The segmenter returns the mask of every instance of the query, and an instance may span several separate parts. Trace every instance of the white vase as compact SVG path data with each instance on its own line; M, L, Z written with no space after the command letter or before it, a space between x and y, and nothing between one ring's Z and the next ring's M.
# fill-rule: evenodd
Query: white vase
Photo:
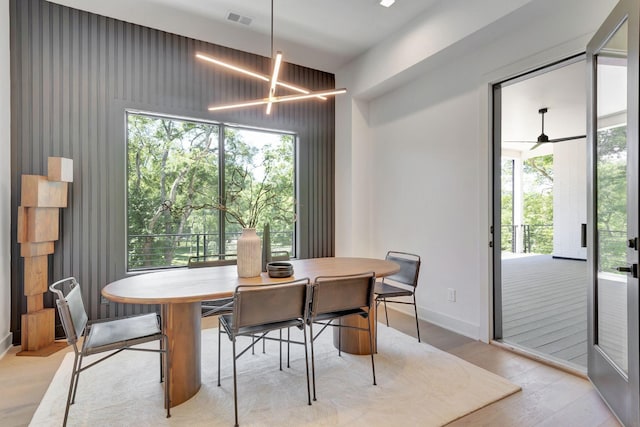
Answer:
M255 228L245 228L237 241L237 268L238 276L242 278L253 277L260 276L262 264L261 253L261 242Z

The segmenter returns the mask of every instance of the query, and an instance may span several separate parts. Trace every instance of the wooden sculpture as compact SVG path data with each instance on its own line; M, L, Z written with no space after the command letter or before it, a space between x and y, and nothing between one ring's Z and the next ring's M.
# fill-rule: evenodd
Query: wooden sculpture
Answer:
M55 342L55 309L43 307L43 294L48 291L48 255L54 253L54 243L59 237L59 209L67 206L68 183L73 181L73 160L59 157L48 157L48 176L30 175L22 175L21 204L18 208L17 223L17 239L21 246L20 254L24 259L24 294L27 300L27 312L21 317L21 342L22 350L18 355L49 355L67 344Z

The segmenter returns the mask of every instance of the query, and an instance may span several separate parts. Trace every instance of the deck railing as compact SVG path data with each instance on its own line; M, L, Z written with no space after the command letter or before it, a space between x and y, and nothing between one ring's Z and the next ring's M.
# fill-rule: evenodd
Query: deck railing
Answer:
M224 237L224 247L220 247L220 235L216 233L192 233L132 235L128 236L128 271L150 269L165 268L186 266L190 257L195 256L202 256L210 254L229 253L236 253L237 240L242 232L227 232ZM272 251L288 251L293 257L293 231L271 231L271 245Z
M516 253L516 252L546 254L552 254L553 250L553 225L541 224L530 224L516 225L506 224L501 227L502 234L501 239L501 250ZM599 244L598 247L599 271L617 272L616 267L626 265L626 245L627 235L626 231L612 230L598 230L599 236L598 240ZM516 237L519 230L522 234L522 244L519 246Z
M553 250L553 225L543 224L526 224L516 225L506 224L501 226L502 236L501 248L504 251L528 253L551 254ZM520 246L517 238L518 232L522 233L521 243Z

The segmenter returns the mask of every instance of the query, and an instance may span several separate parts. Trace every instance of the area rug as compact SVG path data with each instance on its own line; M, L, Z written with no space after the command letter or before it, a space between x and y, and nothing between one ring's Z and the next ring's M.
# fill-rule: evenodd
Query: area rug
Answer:
M381 326L378 330L378 352L375 356L377 387L372 384L371 360L369 356L356 356L344 353L340 358L332 343L332 331L325 331L316 342L316 386L318 400L307 406L304 353L302 346L291 346L291 367L279 370L278 343L268 341L265 354L260 347L253 356L249 351L238 360L239 420L242 426L441 426L520 390L518 386L494 374L388 327ZM207 329L202 332L202 387L195 397L171 410L171 418L165 418L162 387L159 382L159 363L157 354L141 352L125 352L87 370L81 376L75 404L71 406L68 426L232 426L234 422L231 342L223 336L222 345L222 386L217 387L217 329ZM68 353L55 375L31 422L30 426L58 426L62 424L73 355Z

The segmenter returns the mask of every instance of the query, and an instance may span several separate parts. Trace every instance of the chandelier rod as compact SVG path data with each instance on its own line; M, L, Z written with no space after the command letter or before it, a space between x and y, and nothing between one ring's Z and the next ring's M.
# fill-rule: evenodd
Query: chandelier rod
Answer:
M274 54L274 30L273 32L274 24L274 0L271 0L271 57L273 60Z

